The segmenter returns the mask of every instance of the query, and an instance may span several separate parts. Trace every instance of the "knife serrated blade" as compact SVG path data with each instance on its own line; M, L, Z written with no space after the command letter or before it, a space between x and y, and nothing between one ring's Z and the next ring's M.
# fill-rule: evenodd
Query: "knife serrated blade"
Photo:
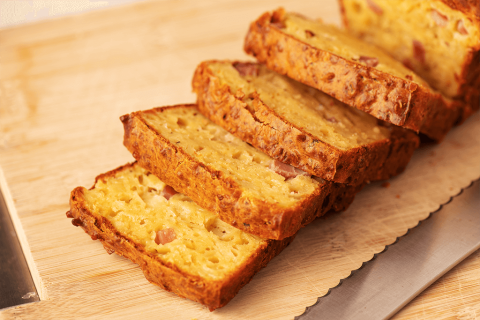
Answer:
M319 298L315 304L307 308L303 315L294 318L299 320L320 319L336 319L361 320L388 319L415 297L448 271L475 251L480 248L480 180L477 180L459 194L443 205L406 234L362 266L347 278L342 280L338 286L331 289L327 295Z

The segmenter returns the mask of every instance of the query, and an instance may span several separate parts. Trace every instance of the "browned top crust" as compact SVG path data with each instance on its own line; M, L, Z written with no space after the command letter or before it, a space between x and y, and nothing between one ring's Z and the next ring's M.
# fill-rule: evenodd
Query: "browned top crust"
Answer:
M422 85L408 79L403 79L331 53L308 44L282 31L285 12L282 8L271 13L267 12L251 24L245 40L244 48L247 53L253 55L261 62L266 64L269 68L322 91L349 105L366 112L381 120L418 132L422 131L422 127L432 114L443 113L448 107L441 95ZM436 140L441 140L456 120L451 123L436 123L435 126L443 130L427 130L426 134Z
M440 0L444 3L453 9L458 10L462 12L471 18L478 19L480 19L480 2L477 0Z
M176 190L189 196L200 206L219 215L220 219L233 226L262 238L280 240L295 234L299 229L330 210L339 211L346 209L353 200L355 193L361 189L363 185L357 186L351 186L329 182L319 183L315 191L292 207L284 208L261 199L243 196L241 187L234 180L223 172L214 169L206 163L199 162L190 155L180 146L175 145L152 128L148 126L142 116L142 112L136 112L120 117L125 129L124 144L141 166L153 173ZM152 109L144 112L166 112L174 108L195 108L197 105L179 105L168 107Z
M220 280L212 281L196 275L190 274L180 269L173 263L163 262L154 255L146 251L144 245L135 241L130 237L118 231L108 219L89 210L84 196L85 188L77 187L71 192L70 201L70 210L67 214L67 218L73 218L72 222L73 226L80 226L94 240L100 240L106 250L110 255L114 252L129 259L140 266L147 280L152 283L168 291L173 292L180 296L200 303L208 307L212 311L225 305L235 296L242 287L250 281L255 274L284 249L287 245L293 241L294 235L281 241L266 240L251 256L243 265L225 278ZM98 176L95 181L111 178L137 164L132 163Z
M207 61L202 63L197 67L192 81L193 89L197 94L199 110L211 120L273 158L330 181L357 185L367 181L386 179L401 172L406 166L419 142L417 136L408 130L397 127L390 138L346 150L342 150L305 131L301 126L297 126L278 114L261 100L258 94L254 95L252 105L255 110L249 110L243 92L233 92L228 85L221 85L221 80L207 67L213 63L221 63L245 66L241 71L250 65L250 70L255 69L256 64L226 61ZM392 150L400 148L404 151L402 155L398 154L392 160Z

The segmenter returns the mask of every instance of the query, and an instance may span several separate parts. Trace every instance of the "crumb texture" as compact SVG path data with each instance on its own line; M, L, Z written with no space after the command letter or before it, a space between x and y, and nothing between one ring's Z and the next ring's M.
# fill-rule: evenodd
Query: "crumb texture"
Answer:
M456 107L450 108L450 103L424 81L380 48L356 38L352 35L334 26L324 24L319 21L314 21L294 13L287 13L281 8L271 13L265 13L251 24L245 40L244 48L246 52L256 57L259 62L264 63L271 69L324 92L346 104L368 113L376 118L401 127L424 133L433 139L440 141L458 118L459 111ZM422 49L418 45L416 50L423 55ZM441 117L447 113L449 117Z
M149 254L154 256L164 263L174 265L184 273L202 277L207 280L222 280L246 263L253 253L266 244L264 240L239 230L221 221L218 216L198 206L188 197L180 193L175 194L167 200L162 194L167 185L138 165L135 165L117 173L112 177L97 180L94 188L84 192L86 206L90 211L107 219L122 234L144 247ZM155 240L159 232L170 233L174 231L175 239L168 238L168 243L162 244Z
M305 18L295 14L287 13L284 20L285 26L281 31L315 47L329 52L347 59L381 71L385 72L403 79L409 78L415 82L427 87L429 87L425 81L398 61L379 48L361 40L347 33L333 25L329 25Z
M272 158L254 148L210 121L193 108L175 108L165 112L145 112L141 114L147 125L158 132L176 147L180 148L196 160L222 172L224 176L233 178L241 187L242 196L259 199L286 208L294 206L311 195L318 187L319 183L310 177L300 175L292 179L287 179L270 168Z
M372 116L343 104L318 90L305 85L268 69L262 65L251 65L259 70L253 74L242 75L232 64L217 62L209 65L209 69L220 79L222 85L228 85L232 93L237 93L239 89L246 96L243 100L248 105L250 110L254 110L251 97L255 94L272 110L298 128L302 129L324 142L341 150L346 150L389 138L388 130L377 125L377 119Z
M466 80L464 76L467 70L464 70L472 49L476 50L480 49L480 25L478 20L468 18L464 12L452 9L441 1L362 0L343 0L344 19L350 33L369 43L372 43L384 49L397 59L409 67L448 97L455 98L460 94L460 87ZM372 10L372 4L381 9L381 13L376 10Z

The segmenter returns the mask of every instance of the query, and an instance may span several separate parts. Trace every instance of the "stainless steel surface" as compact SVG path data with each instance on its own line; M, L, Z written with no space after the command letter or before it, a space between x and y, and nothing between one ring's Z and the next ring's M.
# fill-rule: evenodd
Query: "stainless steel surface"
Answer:
M364 320L386 319L391 317L410 301L440 277L480 247L480 180L477 180L446 204L403 237L372 260L366 263L350 277L344 280L327 295L318 299L316 304L306 309L305 313L295 318L300 320L315 319L335 319Z
M28 267L24 257L23 253L10 217L2 194L0 189L0 309L22 304L39 301L39 298Z

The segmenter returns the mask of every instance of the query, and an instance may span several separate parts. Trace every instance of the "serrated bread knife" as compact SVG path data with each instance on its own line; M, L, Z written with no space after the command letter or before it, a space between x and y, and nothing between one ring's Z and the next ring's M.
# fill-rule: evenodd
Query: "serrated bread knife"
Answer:
M480 247L480 180L477 180L447 203L443 205L427 219L421 222L395 243L366 263L349 277L343 280L325 296L318 299L314 305L306 308L305 313L294 319L305 320L309 319L362 320L389 319L410 301L440 277Z

